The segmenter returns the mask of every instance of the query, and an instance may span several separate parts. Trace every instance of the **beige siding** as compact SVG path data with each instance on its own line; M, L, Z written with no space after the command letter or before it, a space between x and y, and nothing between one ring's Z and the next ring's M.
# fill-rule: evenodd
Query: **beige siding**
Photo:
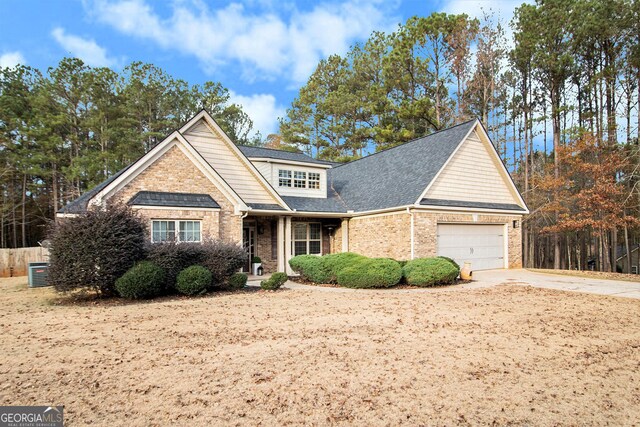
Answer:
M276 190L280 195L289 196L306 197L323 198L327 198L327 176L326 169L309 166L300 166L284 163L279 163L276 161L263 161L257 160L252 162L265 178ZM285 187L279 187L279 169L291 170L293 175L293 171L312 172L320 174L320 188L316 189Z
M276 200L269 192L259 181L257 177L250 171L237 154L217 135L201 120L187 131L184 136L193 146L236 192L246 203L258 203L279 204Z
M482 142L474 131L458 150L429 190L426 195L427 198L450 200L519 204L518 200L511 190L507 177L502 175L500 171L501 166L490 152L491 148L487 146L488 142Z

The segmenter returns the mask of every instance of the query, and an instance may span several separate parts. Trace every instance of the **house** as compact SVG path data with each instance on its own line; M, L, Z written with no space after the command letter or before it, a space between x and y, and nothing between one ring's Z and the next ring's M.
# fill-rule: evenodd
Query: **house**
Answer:
M72 216L110 200L128 203L149 221L149 238L156 243L176 238L180 241L199 241L206 237L215 237L244 244L251 256L260 256L266 272L289 271L288 260L293 256L303 254L323 254L350 251L373 257L389 257L400 260L440 255L449 256L460 263L470 261L474 270L521 267L521 218L529 211L480 122L473 120L342 165L314 159L303 154L264 148L236 146L206 111L202 111L166 138L140 159L63 208L57 216Z
M627 251L625 245L618 245L616 249L616 271L618 272L630 274L640 274L638 270L638 266L640 263L640 245L634 242L632 245L630 245L629 251L631 255L630 261L631 267L631 271L628 271L627 266Z

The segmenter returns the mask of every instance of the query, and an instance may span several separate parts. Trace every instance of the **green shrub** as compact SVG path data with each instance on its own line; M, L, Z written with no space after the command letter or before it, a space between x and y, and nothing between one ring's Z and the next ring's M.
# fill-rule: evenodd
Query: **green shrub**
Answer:
M212 275L210 271L203 266L193 265L183 270L177 275L176 288L180 293L187 295L195 295L205 293L210 287L212 280Z
M397 261L401 267L404 267L407 263L409 261L403 260L397 260Z
M265 290L277 290L288 280L288 276L285 273L279 272L273 274L269 279L261 281L260 287Z
M152 262L161 267L166 273L164 286L166 292L174 292L176 287L176 278L180 272L190 266L201 263L205 256L205 251L202 245L198 243L184 243L167 242L163 243L149 244L147 248L147 259Z
M455 263L441 257L435 258L419 258L408 262L403 269L403 274L406 279L407 283L411 285L425 287L430 286L451 284L455 281L459 274L460 270Z
M343 253L330 254L323 256L324 267L328 275L325 283L337 283L337 276L340 271L368 258L364 256L355 253L345 252Z
M402 276L402 269L397 261L385 258L373 258L358 261L351 266L343 269L337 274L337 283L341 286L352 288L371 288L390 287L398 284Z
M448 257L444 256L438 256L438 258L441 258L446 260L453 264L458 270L460 269L460 265L457 263L452 259Z
M324 257L313 255L300 255L292 258L289 262L290 265L293 270L301 275L305 279L315 283L329 283L331 276L330 270L326 267L325 262L326 258Z
M129 299L146 299L155 297L161 295L164 289L165 272L158 266L148 261L142 261L131 268L121 277L115 282L115 289L121 297Z
M257 264L262 262L261 258L257 256L253 256L252 258L252 262L253 264Z
M55 222L49 232L48 238L51 242L48 275L48 282L54 286L57 291L64 292L80 289L90 289L95 291L101 296L109 296L115 294L115 282L122 276L137 262L145 258L145 241L146 229L145 222L128 207L120 205L110 205L105 209L95 209L71 218L65 218Z
M238 290L244 288L247 282L248 277L246 274L240 273L233 273L228 280L228 285L229 289L236 290Z

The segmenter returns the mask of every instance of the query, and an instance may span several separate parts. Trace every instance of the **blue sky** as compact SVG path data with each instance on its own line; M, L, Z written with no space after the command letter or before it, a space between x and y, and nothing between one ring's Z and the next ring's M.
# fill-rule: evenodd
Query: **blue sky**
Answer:
M172 75L194 84L210 80L219 81L232 92L232 101L242 104L263 136L277 130L277 118L284 115L285 111L320 59L335 53L343 55L354 42L366 40L373 30L391 31L412 15L428 15L436 10L481 17L483 10L493 9L506 21L511 20L513 9L523 1L497 0L333 1L290 1L252 0L233 2L194 0L178 0L162 2L153 0L0 0L0 16L6 17L0 27L0 67L23 63L43 70L56 65L63 56L76 56L93 66L106 66L119 70L128 63L138 60L158 65Z

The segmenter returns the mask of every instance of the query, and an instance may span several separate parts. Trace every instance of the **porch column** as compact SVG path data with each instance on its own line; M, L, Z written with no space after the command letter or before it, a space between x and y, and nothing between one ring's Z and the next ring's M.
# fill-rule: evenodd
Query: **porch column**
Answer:
M284 253L285 237L285 217L278 217L277 232L277 272L285 272L285 257Z
M350 219L346 218L342 220L341 224L342 240L342 252L348 252L349 250L349 234L348 230L349 224L349 220Z
M292 226L291 217L287 216L285 220L284 252L285 256L284 258L285 264L285 269L284 271L288 274L294 274L289 265L289 261L291 258L292 236Z

